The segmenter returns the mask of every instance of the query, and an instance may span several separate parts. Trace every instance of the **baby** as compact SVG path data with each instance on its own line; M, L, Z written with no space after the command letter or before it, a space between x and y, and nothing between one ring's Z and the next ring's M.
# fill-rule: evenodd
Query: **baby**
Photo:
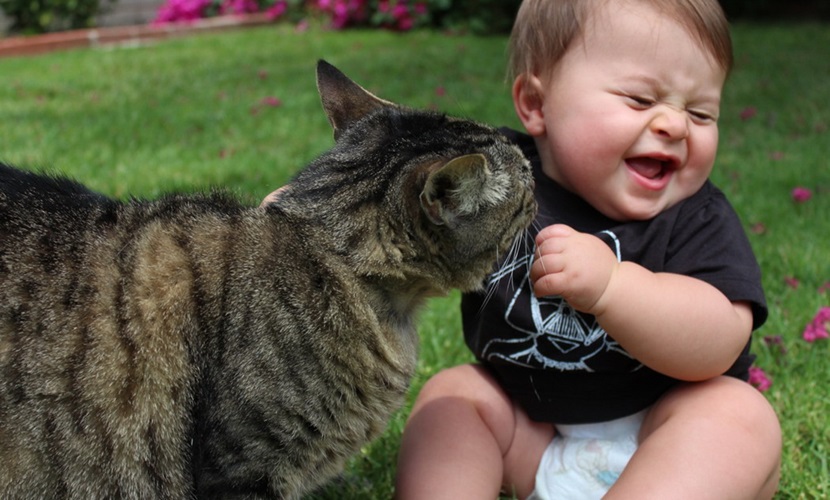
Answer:
M519 12L511 39L514 105L527 134L504 131L534 163L539 212L527 254L506 262L492 277L487 294L465 296L462 301L465 340L479 363L446 369L428 381L417 398L402 439L396 492L400 499L493 499L501 492L521 498L729 499L772 498L778 483L782 433L776 416L768 401L746 381L752 360L749 350L750 333L766 320L767 310L756 261L737 215L719 190L708 179L716 158L721 91L733 61L726 18L716 0L525 0Z

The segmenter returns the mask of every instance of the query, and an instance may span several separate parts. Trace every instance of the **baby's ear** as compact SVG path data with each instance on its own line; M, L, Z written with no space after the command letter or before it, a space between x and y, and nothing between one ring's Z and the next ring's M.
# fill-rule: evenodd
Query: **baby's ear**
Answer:
M541 80L537 76L527 73L518 76L514 82L512 91L514 106L517 114L529 135L536 137L543 135L545 132L545 128L543 107L544 101L544 91Z

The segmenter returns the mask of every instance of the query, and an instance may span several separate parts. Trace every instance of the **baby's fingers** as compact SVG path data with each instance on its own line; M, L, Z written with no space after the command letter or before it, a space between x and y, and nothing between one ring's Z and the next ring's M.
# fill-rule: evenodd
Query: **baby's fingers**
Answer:
M568 226L563 224L553 224L555 225L548 226L542 229L537 235L535 239L537 247L543 247L547 242L554 241L558 238L568 237L575 233L575 230Z
M561 292L561 274L564 268L562 259L556 254L549 254L545 255L537 255L531 267L530 276L535 295L540 296L559 295Z

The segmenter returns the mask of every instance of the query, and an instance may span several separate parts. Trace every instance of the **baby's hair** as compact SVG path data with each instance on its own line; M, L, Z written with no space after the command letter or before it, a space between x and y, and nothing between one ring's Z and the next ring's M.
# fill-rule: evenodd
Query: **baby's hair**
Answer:
M519 9L511 36L509 48L509 77L511 81L521 75L532 74L543 78L547 77L575 39L582 34L586 22L594 11L601 6L602 2L620 0L524 0ZM627 0L647 4L674 20L686 29L714 59L716 63L728 74L733 64L732 44L727 20L718 0Z

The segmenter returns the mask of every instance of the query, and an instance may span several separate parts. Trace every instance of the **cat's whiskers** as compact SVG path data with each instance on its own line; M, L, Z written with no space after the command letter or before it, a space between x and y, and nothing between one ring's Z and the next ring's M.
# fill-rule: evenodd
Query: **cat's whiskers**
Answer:
M485 295L479 313L483 309L495 293L498 278L508 273L514 272L517 267L521 266L521 258L527 254L528 244L526 238L529 229L526 229L517 234L506 253L501 265L487 280ZM511 280L511 287L516 285Z

